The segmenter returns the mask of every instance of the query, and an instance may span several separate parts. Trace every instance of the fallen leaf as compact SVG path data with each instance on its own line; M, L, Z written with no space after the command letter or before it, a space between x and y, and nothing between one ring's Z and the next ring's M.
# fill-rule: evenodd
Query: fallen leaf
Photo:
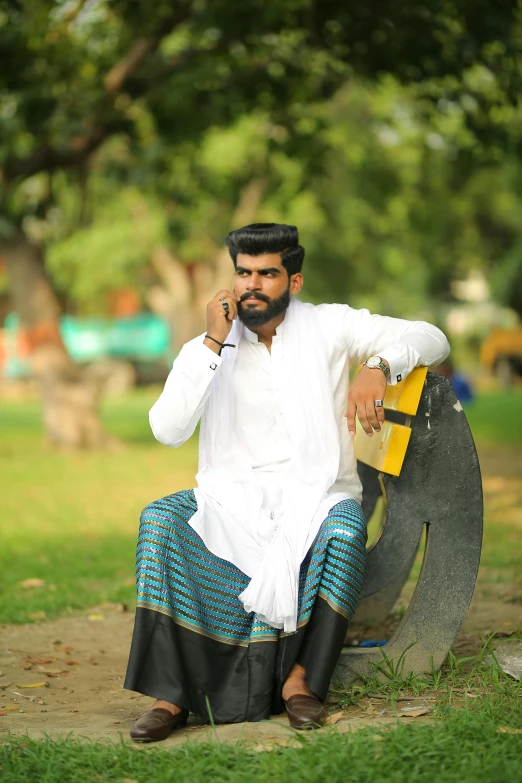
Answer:
M32 669L32 665L28 664L21 667L22 670L30 670Z
M520 728L515 728L507 726L500 726L497 728L497 732L501 733L514 734L522 734L522 729Z
M410 706L403 707L402 706L401 711L407 712L410 711L415 711L421 709L425 709L430 710L433 708L425 705L418 705L416 706Z
M68 660L65 662L67 666L79 665L77 660Z
M325 721L326 725L334 725L338 722L345 717L344 712L339 712L329 716Z
M96 613L92 613L88 615L87 616L87 620L90 621L101 621L105 619L105 615Z
M38 578L29 578L19 582L18 585L24 589L41 588L45 586L45 582Z
M21 694L15 691L12 691L15 695L30 701L33 702L37 699L36 698L35 696L27 696L23 694Z
M123 779L123 783L139 783L139 781L126 777Z
M44 659L40 659L26 658L27 661L32 664L39 665L52 663L52 659L48 658Z
M404 712L399 716L401 717L405 717L414 718L429 714L431 708L427 708L423 709L417 709L405 712Z
M5 711L0 711L0 716L4 716L6 714Z
M56 649L57 652L65 652L67 655L70 654L74 647L67 645ZM55 642L55 644L59 644L61 642L57 641L59 642Z
M77 713L80 711L76 709L72 709L67 712L73 713Z
M496 637L500 637L504 638L513 636L514 634L518 632L519 628L512 628L504 630L500 630L495 633Z
M19 711L19 706L15 706L13 707L4 707L2 708L4 712L13 711Z
M16 687L27 689L30 688L49 687L48 683L45 681L41 682L24 685L22 685L16 684Z
M435 701L438 700L434 697L421 696L417 697L413 696L393 696L382 694L370 693L372 694L368 694L368 698L373 699L383 700L390 701ZM455 688L453 692L457 692Z
M46 618L46 613L43 611L39 611L37 612L29 612L26 616L30 619L37 620L41 620Z
M62 669L49 669L43 666L39 666L37 670L49 676L56 676L60 674L66 670Z

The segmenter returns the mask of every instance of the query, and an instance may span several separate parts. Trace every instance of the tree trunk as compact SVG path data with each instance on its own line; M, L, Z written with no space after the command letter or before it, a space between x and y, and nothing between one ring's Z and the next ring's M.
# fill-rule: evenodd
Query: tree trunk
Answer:
M41 249L31 243L23 231L19 230L6 241L2 241L0 254L5 262L9 280L10 295L21 324L27 334L31 352L30 357L34 377L37 383L41 397L45 432L51 444L71 449L94 448L106 445L114 440L103 431L98 411L99 385L85 379L79 367L72 362L61 339L58 319L60 312L58 301L46 273Z
M148 303L152 310L169 321L173 348L177 351L188 341L204 331L206 327L206 310L208 302L222 289L231 289L233 285L233 266L228 250L225 246L218 249L212 264L199 263L194 265L190 275L188 267L178 260L168 248L162 246L154 249L150 257L150 263L162 285L150 287L148 294ZM243 188L231 222L235 228L252 222L261 203L266 185L262 178L256 178Z

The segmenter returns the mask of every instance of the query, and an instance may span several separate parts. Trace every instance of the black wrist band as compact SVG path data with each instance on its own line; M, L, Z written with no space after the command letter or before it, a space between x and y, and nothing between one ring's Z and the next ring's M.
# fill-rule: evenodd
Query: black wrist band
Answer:
M222 343L219 341L207 334L205 334L205 338L211 339L212 340L221 346L219 353L219 355L221 355L221 351L223 347L237 347L233 344Z
M211 339L212 340L221 346L224 344L218 341L214 338L213 338L207 334L205 334L205 338Z

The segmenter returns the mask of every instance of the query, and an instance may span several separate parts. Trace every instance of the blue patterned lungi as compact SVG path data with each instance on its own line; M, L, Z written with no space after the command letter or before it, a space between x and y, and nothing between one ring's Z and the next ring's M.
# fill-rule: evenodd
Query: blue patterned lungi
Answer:
M254 613L246 613L238 596L248 586L249 578L234 565L212 554L187 522L198 508L193 490L185 490L151 503L142 511L137 551L137 610L131 653L124 687L186 708L204 717L209 717L209 707L215 722L256 721L282 710L281 689L294 663L299 662L306 670L308 687L323 701L345 637L348 622L355 610L364 574L366 547L366 524L359 504L354 500L342 501L331 509L300 569L297 632L289 634L261 622Z

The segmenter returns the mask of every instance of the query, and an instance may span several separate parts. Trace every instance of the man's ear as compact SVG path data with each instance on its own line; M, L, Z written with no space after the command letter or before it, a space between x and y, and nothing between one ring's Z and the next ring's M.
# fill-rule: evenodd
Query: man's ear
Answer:
M292 275L290 282L290 292L293 294L298 294L301 289L303 285L304 281L303 277L301 273L297 273L294 275Z

